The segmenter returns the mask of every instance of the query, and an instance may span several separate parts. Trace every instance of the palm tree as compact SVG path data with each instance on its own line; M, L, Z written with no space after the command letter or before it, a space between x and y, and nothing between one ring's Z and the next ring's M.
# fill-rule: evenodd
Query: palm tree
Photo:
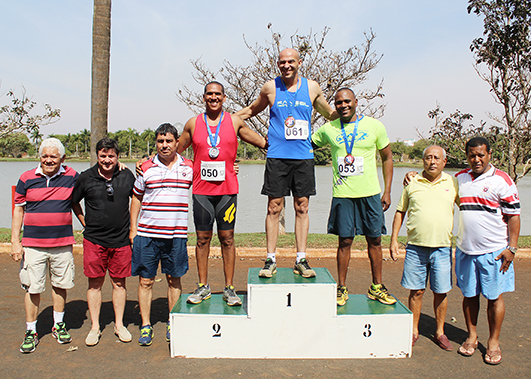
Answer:
M110 48L111 18L111 0L94 0L93 33L92 72L91 113L91 165L96 164L96 145L99 140L107 135L108 104L109 86Z

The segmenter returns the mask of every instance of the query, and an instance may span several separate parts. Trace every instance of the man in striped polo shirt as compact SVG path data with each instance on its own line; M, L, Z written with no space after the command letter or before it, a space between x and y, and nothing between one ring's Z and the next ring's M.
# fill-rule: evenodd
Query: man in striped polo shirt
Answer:
M67 291L74 286L74 262L72 251L74 240L72 224L72 193L78 174L72 168L62 165L65 159L65 150L63 145L57 138L48 138L42 142L39 149L40 163L38 167L23 173L17 184L15 198L15 208L13 213L11 242L12 246L11 256L17 262L21 260L20 278L22 287L25 291L26 331L24 340L20 347L22 353L32 353L39 342L36 326L41 293L45 291L45 277L49 274L52 287L53 311L54 324L52 334L59 344L69 343L72 339L63 320ZM24 224L24 235L20 242L20 232Z
M499 340L501 328L505 313L505 305L502 293L513 292L515 288L514 268L512 262L516 253L520 228L520 204L517 187L509 175L490 164L492 153L488 140L483 137L475 137L466 142L465 151L470 168L462 171L456 175L458 181L460 202L459 227L455 257L455 267L457 283L463 294L463 311L469 336L457 351L464 356L471 356L478 346L477 325L480 302L480 292L487 300L487 316L490 334L486 344L485 363L494 365L500 363L502 359Z
M168 123L159 126L155 132L156 137L157 155L141 164L141 173L137 178L134 186L130 214L131 219L130 240L133 247L132 256L132 276L139 275L139 289L138 293L140 312L142 320L141 333L139 340L140 346L148 346L152 344L153 333L150 318L152 290L159 263L161 261L161 270L168 282L168 305L170 312L180 296L182 288L180 278L188 271L187 239L188 191L192 183L192 162L177 154L179 138L177 129ZM166 330L166 338L169 342L169 321Z

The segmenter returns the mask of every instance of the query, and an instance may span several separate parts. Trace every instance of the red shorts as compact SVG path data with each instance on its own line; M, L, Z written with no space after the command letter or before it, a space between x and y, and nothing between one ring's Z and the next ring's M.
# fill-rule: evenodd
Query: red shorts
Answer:
M123 278L131 276L131 267L132 253L130 245L117 248L107 248L91 242L84 238L83 243L84 257L83 255L84 273L88 278L105 277L107 269L111 278Z

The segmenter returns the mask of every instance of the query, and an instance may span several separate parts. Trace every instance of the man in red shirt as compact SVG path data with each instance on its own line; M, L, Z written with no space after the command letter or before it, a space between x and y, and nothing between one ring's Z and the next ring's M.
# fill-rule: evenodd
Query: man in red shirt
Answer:
M190 119L185 125L178 148L179 154L191 145L194 151L193 182L193 212L197 236L196 255L199 279L198 288L188 297L187 302L196 304L211 297L211 292L207 281L209 252L214 220L216 220L224 265L225 283L223 298L230 306L241 305L241 299L236 295L233 284L235 260L234 230L238 188L238 182L234 168L238 144L237 137L260 148L266 148L267 140L248 128L239 117L223 112L223 104L226 99L223 84L213 81L205 86L203 98L206 106L206 112Z

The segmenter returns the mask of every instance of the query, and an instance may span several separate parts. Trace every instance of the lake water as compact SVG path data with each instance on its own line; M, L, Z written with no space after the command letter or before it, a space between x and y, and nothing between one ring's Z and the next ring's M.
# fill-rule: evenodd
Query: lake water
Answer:
M235 231L241 233L265 231L265 218L267 206L267 197L260 194L263 180L264 165L246 164L240 166L239 180L240 184L240 193L238 197L238 207ZM332 167L316 166L317 195L310 198L310 233L326 233L327 222L332 195ZM3 179L0 185L0 193L2 197L0 204L0 227L11 228L11 186L16 184L21 173L25 171L36 167L37 162L0 162L0 174ZM531 177L524 177L518 185L522 208L522 220L521 235L531 235ZM392 206L385 214L387 230L390 234L394 212L402 191L402 180L405 173L412 169L398 166L394 171L392 190ZM286 197L286 232L294 232L294 220L293 201L291 197ZM88 168L90 164L81 162L67 162L69 166L80 172ZM193 219L189 213L189 225L190 231L194 231ZM74 229L81 229L80 224L75 220ZM128 163L129 168L134 169L134 163ZM449 174L453 174L457 170L446 170ZM403 227L400 234L405 235L405 228ZM381 170L380 171L380 183L382 183Z

